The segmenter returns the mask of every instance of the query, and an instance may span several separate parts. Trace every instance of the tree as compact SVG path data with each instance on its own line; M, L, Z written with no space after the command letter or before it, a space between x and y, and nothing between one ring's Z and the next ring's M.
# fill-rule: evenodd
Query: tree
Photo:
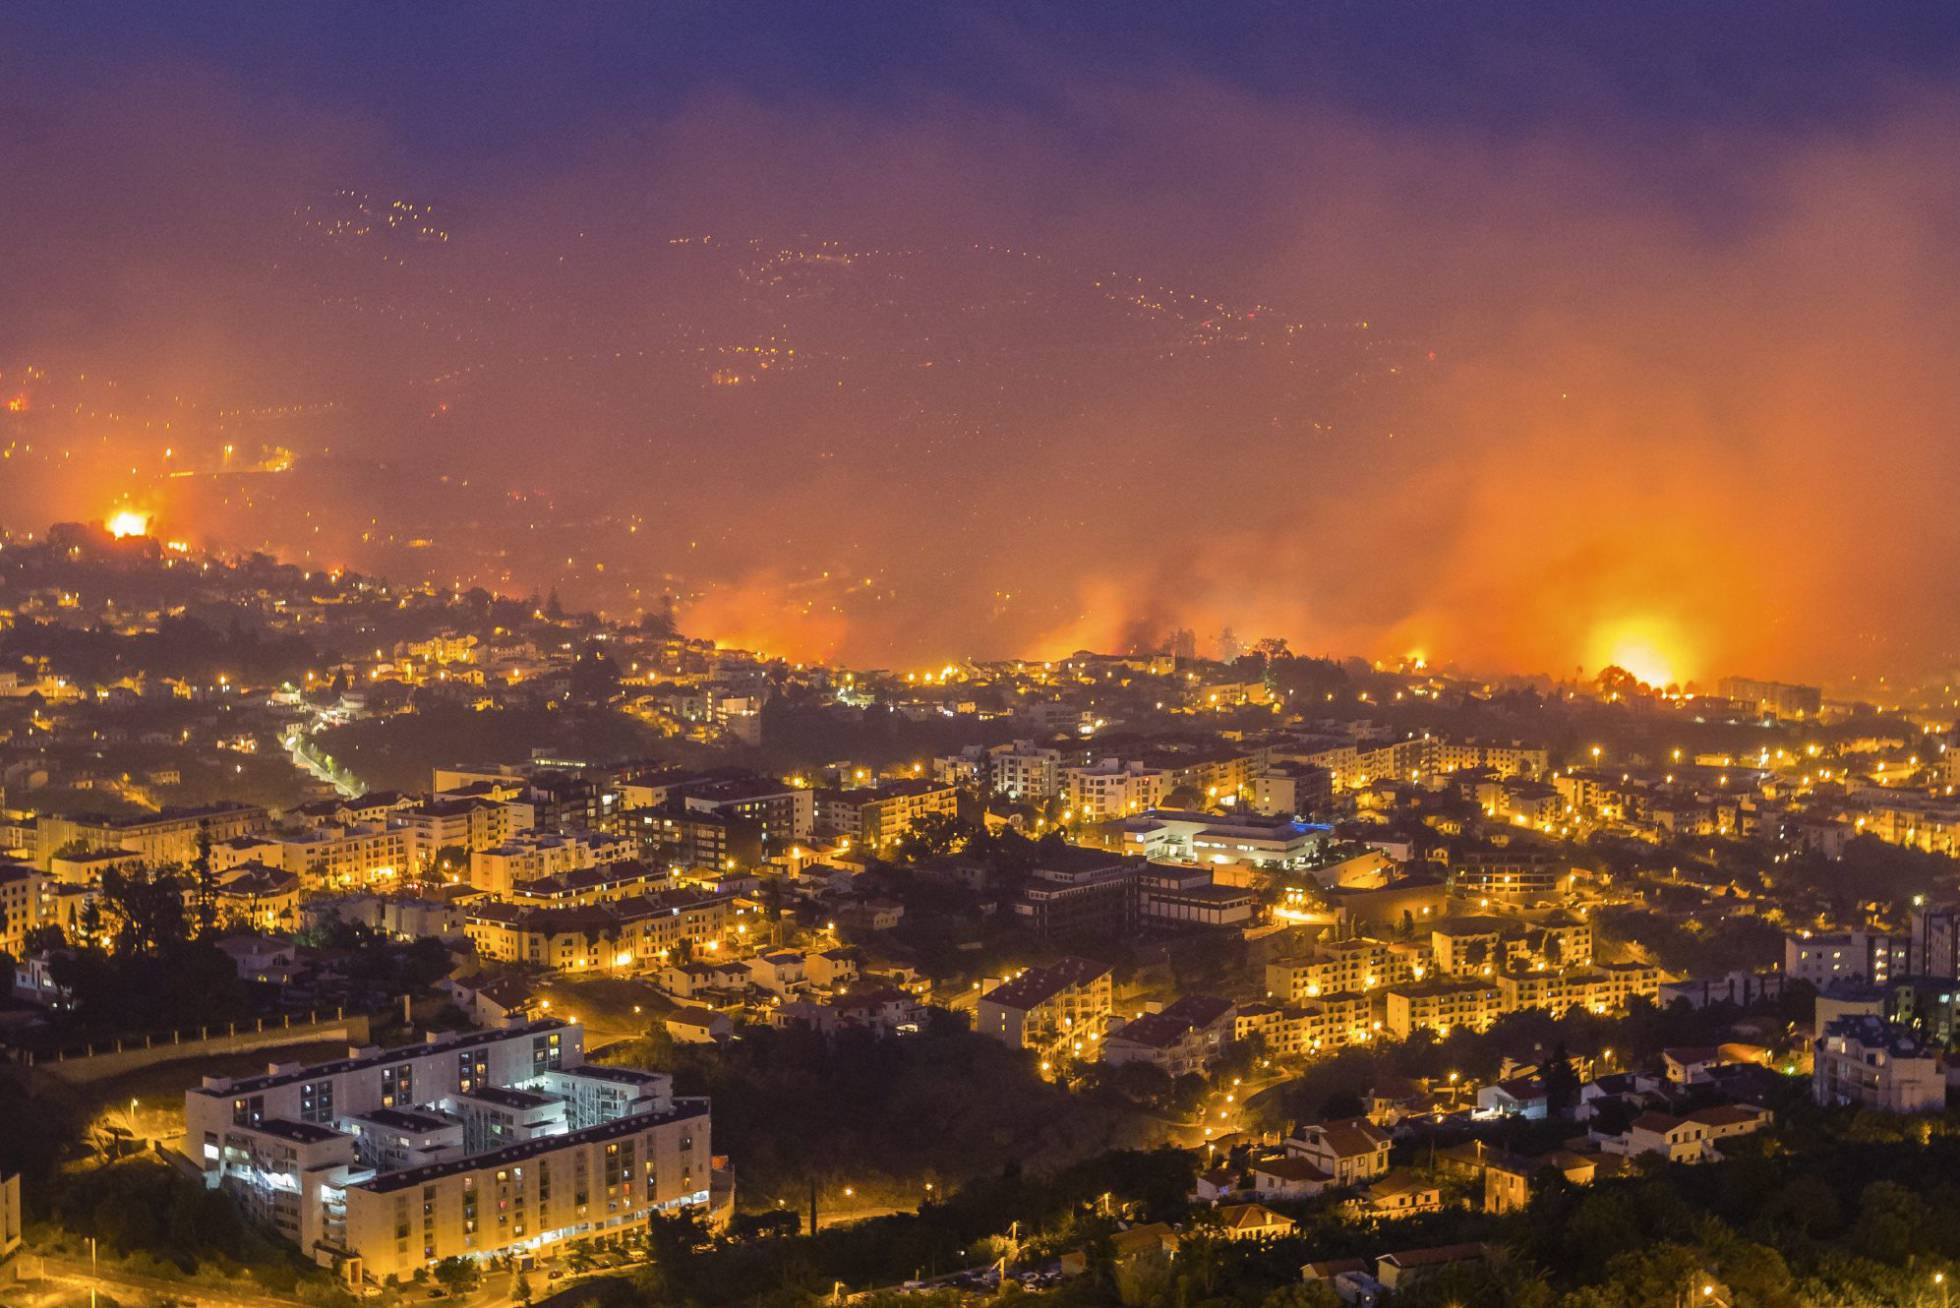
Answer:
M464 1292L474 1287L479 1277L475 1261L458 1256L451 1256L437 1263L434 1270L434 1278L446 1293L453 1295Z
M527 1272L520 1271L513 1288L513 1296L518 1303L529 1304L533 1298L534 1290Z
M1298 1282L1281 1286L1269 1292L1261 1304L1261 1308L1340 1308L1342 1301L1326 1281L1315 1280Z
M1563 1117L1578 1104L1580 1092L1580 1079L1567 1052L1564 1042L1560 1041L1554 1047L1550 1061L1546 1065L1543 1075L1548 1114L1554 1118Z

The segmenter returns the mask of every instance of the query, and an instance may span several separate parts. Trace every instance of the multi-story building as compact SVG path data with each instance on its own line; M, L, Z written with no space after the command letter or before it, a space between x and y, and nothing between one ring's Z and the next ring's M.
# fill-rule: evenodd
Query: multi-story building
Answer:
M665 867L652 867L633 858L555 873L522 881L509 888L502 896L506 902L522 907L575 907L633 899L673 887L674 877Z
M723 939L740 938L748 928L732 895L676 889L572 908L531 908L512 903L484 902L467 906L464 928L480 956L501 961L521 962L564 971L635 972L656 967L684 943L708 953L721 949Z
M1719 683L1719 692L1722 697L1750 705L1758 712L1783 718L1814 719L1819 715L1822 705L1822 693L1820 687L1728 676Z
M1450 861L1452 887L1459 896L1515 904L1525 904L1554 899L1569 886L1570 866L1556 848L1516 840L1505 845L1464 850L1453 854Z
M638 843L628 837L587 830L575 830L566 832L524 831L492 848L472 851L470 857L469 884L495 895L504 895L517 885L560 874L630 859L638 850Z
M1138 875L1140 925L1175 930L1198 928L1243 928L1252 924L1259 897L1251 888L1217 883L1210 868L1151 862Z
M990 752L987 760L988 780L991 789L1016 800L1041 801L1055 797L1060 792L1062 757L1060 750L1036 746L1033 741L1017 740L1010 745L997 747Z
M983 993L977 1003L976 1030L1012 1048L1033 1050L1046 1063L1081 1052L1073 1047L1083 1043L1091 1053L1113 1009L1114 992L1111 966L1078 957L1066 957L1052 966L1031 968Z
M1910 966L1910 941L1876 932L1856 931L1823 935L1787 935L1785 943L1784 973L1789 979L1805 981L1820 989L1843 983L1883 983L1896 976L1906 975Z
M443 850L462 850L465 854L495 848L509 841L513 834L527 824L519 820L514 804L483 798L474 797L448 800L435 800L400 811L399 818L408 835L407 855L416 865L429 865Z
M1390 1134L1365 1118L1358 1117L1304 1125L1284 1141L1287 1156L1304 1159L1320 1169L1334 1185L1341 1187L1355 1186L1387 1173L1392 1140Z
M1533 971L1497 974L1495 981L1505 1012L1537 1007L1561 1015L1575 1007L1597 1014L1624 1012L1631 998L1657 999L1661 980L1659 969L1645 963L1605 964L1589 969Z
M1231 1001L1211 996L1187 995L1155 1013L1146 1013L1111 1032L1100 1041L1102 1061L1114 1065L1143 1062L1175 1077L1202 1072L1228 1051L1236 1036L1235 1007Z
M767 848L786 850L794 842L807 842L815 829L815 792L781 781L758 777L724 781L684 792L683 806L697 812L726 814L751 821L760 828Z
M1440 1037L1459 1027L1482 1031L1505 1011L1502 994L1494 984L1477 981L1436 981L1427 983L1392 986L1385 993L1384 1021L1388 1032L1405 1039L1418 1029L1431 1029Z
M952 816L957 810L958 789L948 784L921 779L900 779L872 788L820 792L817 797L818 823L825 831L854 840L872 851L889 849L903 839L918 821L930 815Z
M1272 816L1291 817L1328 814L1333 798L1333 776L1327 769L1310 763L1276 762L1253 782L1253 807L1256 812Z
M1829 1022L1814 1045L1813 1096L1820 1105L1846 1104L1888 1112L1905 1113L1942 1112L1946 1105L1946 1079L1938 1054L1907 1030L1873 1015L1842 1017Z
M189 865L198 855L201 840L217 842L263 830L270 824L267 811L258 805L220 804L205 807L166 809L159 813L121 817L40 815L35 824L35 865L45 870L56 852L75 847L104 850L125 850L139 855L150 866Z
M1348 992L1363 992L1394 982L1414 980L1421 965L1408 952L1381 941L1360 937L1344 940L1319 942L1308 955L1275 960L1266 964L1266 989L1269 998L1293 1004L1327 995Z
M220 869L252 862L274 867L301 877L308 890L360 888L390 882L411 869L410 830L402 825L360 824L321 825L294 832L265 832L233 838L212 846L212 867Z
M1139 919L1138 881L1142 866L1137 860L1074 846L1044 856L1012 905L1019 922L1044 938L1066 938L1092 935L1119 938L1135 930Z
M687 808L678 795L658 807L629 809L623 819L624 828L637 845L642 859L677 870L748 868L762 862L764 854L763 830L760 823L726 812L702 812Z
M1249 813L1230 816L1169 810L1156 810L1120 823L1121 847L1128 853L1159 860L1273 870L1301 868L1316 860L1331 838L1330 828L1285 817L1264 817Z
M1079 819L1086 821L1102 821L1136 814L1159 806L1171 788L1170 772L1135 762L1106 759L1092 765L1062 769L1061 783L1065 804Z
M25 941L28 934L42 924L43 874L28 866L17 864L0 864L0 950L17 959L26 955Z
M710 1162L708 1102L675 1098L664 1074L582 1064L582 1031L572 1023L544 1021L389 1050L365 1049L346 1060L312 1067L278 1066L265 1076L236 1080L212 1078L186 1095L186 1153L203 1168L207 1183L233 1194L250 1214L353 1282L404 1280L449 1257L488 1259L623 1230L658 1212L708 1202Z
M1909 973L1914 976L1960 979L1960 906L1948 905L1933 906L1919 905L1912 910L1909 920Z

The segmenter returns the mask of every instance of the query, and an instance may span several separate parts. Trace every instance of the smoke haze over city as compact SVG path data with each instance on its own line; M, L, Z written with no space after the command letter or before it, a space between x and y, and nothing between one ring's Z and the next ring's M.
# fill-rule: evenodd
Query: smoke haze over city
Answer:
M1484 26L1411 6L1393 40L1342 11L1205 21L1165 8L1147 38L1115 48L1041 10L818 10L774 26L740 10L373 9L375 50L312 28L318 17L205 5L166 40L138 19L105 36L84 7L24 6L1 55L0 524L18 533L129 510L166 538L625 612L674 605L686 630L772 653L886 666L1161 645L1174 629L1286 639L1297 652L1445 660L1496 675L1622 666L1660 683L1734 673L1837 679L1946 668L1960 644L1955 386L1960 39L1903 15L1777 31L1681 5L1670 52L1611 62L1644 20L1563 9Z

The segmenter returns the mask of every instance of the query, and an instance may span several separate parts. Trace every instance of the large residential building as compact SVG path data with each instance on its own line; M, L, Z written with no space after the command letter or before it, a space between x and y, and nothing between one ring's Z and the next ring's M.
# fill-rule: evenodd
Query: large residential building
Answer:
M1459 896L1511 904L1524 904L1553 899L1566 887L1572 868L1555 847L1519 840L1502 845L1458 851L1450 859L1452 887Z
M1051 966L1031 968L983 993L977 1003L976 1030L1012 1048L1033 1050L1046 1062L1068 1055L1091 1057L1114 1005L1112 969L1106 964L1070 956Z
M698 812L724 814L742 818L757 824L770 848L786 849L794 842L808 840L815 829L815 792L777 780L758 777L728 780L684 792L683 807Z
M1792 935L1785 938L1784 973L1788 979L1805 981L1821 989L1848 982L1881 984L1893 977L1906 975L1910 965L1909 941L1880 933L1855 931L1824 935Z
M1938 1053L1909 1031L1873 1015L1854 1015L1829 1021L1814 1046L1813 1096L1820 1105L1846 1104L1888 1112L1905 1113L1942 1112L1946 1105L1946 1079Z
M620 1231L656 1213L709 1201L709 1112L707 1100L677 1099L665 1074L583 1064L581 1028L564 1022L544 1021L389 1050L364 1049L341 1061L312 1067L276 1065L264 1077L211 1079L187 1094L185 1151L212 1185L232 1194L251 1216L353 1282L403 1280L448 1257L486 1259Z
M952 785L920 779L902 779L871 788L820 792L817 801L819 826L830 833L851 839L872 850L888 850L902 840L919 820L930 815L952 816L956 812L958 792Z
M1107 758L1093 765L1063 768L1061 784L1065 803L1076 816L1085 821L1098 821L1130 816L1159 806L1172 787L1170 772L1136 763Z
M1418 980L1427 972L1420 947L1356 937L1351 939L1318 942L1307 955L1279 959L1268 963L1265 971L1267 996L1281 1002L1294 1004L1331 994L1368 991L1390 983Z
M631 839L582 829L563 833L540 831L522 832L492 848L472 850L468 876L471 886L502 896L521 883L633 858L639 846Z
M1820 687L1728 676L1719 683L1720 696L1753 706L1758 712L1783 718L1815 719L1822 709L1822 692Z
M1388 1031L1399 1038L1407 1038L1416 1030L1425 1028L1435 1031L1440 1038L1459 1026L1482 1031L1506 1010L1501 991L1491 983L1479 981L1436 981L1429 983L1393 986L1385 994L1384 1022Z
M98 850L122 850L137 854L150 866L187 865L198 856L201 839L216 842L261 831L269 825L267 810L256 805L219 804L206 807L166 809L160 813L120 817L40 815L34 830L35 865L45 870L56 853L74 847Z
M411 870L411 829L402 825L357 823L346 825L318 825L295 832L265 832L235 837L212 846L212 867L219 869L253 862L278 868L300 877L308 889L319 890L361 888L391 882Z
M1146 1013L1116 1029L1101 1041L1101 1061L1114 1065L1145 1062L1175 1077L1202 1072L1226 1053L1235 1039L1235 1007L1230 1000L1202 995L1186 995L1157 1012Z
M408 857L418 865L429 865L443 850L461 850L465 855L497 847L509 841L515 832L528 826L517 805L487 798L472 797L456 799L436 799L401 811L398 818L408 831Z
M996 747L987 758L988 782L992 790L1016 800L1041 801L1058 795L1061 784L1061 752L1055 749L1039 747L1030 741L1015 741L1012 745Z
M1560 1015L1575 1007L1597 1014L1624 1012L1631 998L1657 999L1662 975L1656 966L1630 962L1567 970L1527 971L1497 974L1495 981L1505 1012L1538 1007Z
M683 942L703 952L717 951L724 939L740 939L747 927L732 896L676 889L580 907L540 909L493 901L470 904L465 912L465 930L481 957L575 972L604 971L631 973L658 967Z
M28 866L17 864L0 864L0 949L16 959L26 956L25 937L42 923L43 874Z

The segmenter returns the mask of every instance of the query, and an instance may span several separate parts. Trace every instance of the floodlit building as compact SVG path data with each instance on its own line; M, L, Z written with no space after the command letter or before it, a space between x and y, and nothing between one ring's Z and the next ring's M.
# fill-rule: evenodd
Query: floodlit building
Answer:
M549 1019L392 1049L359 1049L343 1060L314 1066L273 1065L263 1077L209 1079L186 1095L185 1153L203 1169L207 1184L229 1193L252 1216L352 1283L406 1279L449 1257L485 1260L643 1225L651 1213L708 1204L710 1187L709 1102L675 1097L666 1074L583 1064L583 1031L574 1024Z

